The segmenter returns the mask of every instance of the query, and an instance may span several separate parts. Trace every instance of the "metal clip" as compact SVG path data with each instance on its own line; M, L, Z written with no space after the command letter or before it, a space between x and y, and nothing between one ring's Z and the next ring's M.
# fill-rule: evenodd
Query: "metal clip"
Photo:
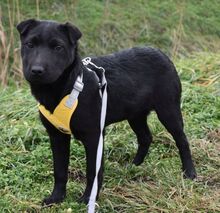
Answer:
M86 66L91 63L91 58L89 57L84 58L82 61L84 66L85 65Z

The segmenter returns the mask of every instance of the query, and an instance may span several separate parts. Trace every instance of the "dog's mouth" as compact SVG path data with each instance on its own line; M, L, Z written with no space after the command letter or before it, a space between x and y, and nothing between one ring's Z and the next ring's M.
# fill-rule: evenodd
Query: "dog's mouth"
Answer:
M60 76L52 75L49 74L51 73L45 73L41 75L33 75L29 73L28 75L25 75L25 79L31 84L40 86L41 85L53 84L54 83L58 80L59 80Z
M39 84L44 84L44 81L43 83L42 79L34 77L36 78L29 80L27 78L27 80L29 83L39 85L37 84L41 85Z
M31 75L24 78L31 84L38 85L42 85L49 84L53 82L54 81L49 78L44 76L33 76Z

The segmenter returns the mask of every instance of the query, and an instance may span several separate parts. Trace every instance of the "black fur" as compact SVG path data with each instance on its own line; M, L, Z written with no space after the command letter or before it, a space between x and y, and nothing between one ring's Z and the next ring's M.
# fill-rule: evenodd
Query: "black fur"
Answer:
M139 146L133 162L136 166L142 163L152 141L152 137L146 121L147 117L151 110L155 110L160 121L172 135L179 150L183 170L185 177L192 179L196 177L196 174L191 157L188 141L183 130L183 122L180 107L181 86L180 81L174 66L167 56L157 49L146 47L140 48L136 47L112 54L104 56L92 58L92 62L105 68L108 85L108 101L106 121L106 125L127 119L137 138ZM92 185L95 173L95 165L97 145L100 132L99 127L101 104L98 83L93 73L88 71L83 65L77 50L77 41L81 36L81 32L74 26L68 23L64 24L48 21L39 21L31 19L20 23L17 28L20 33L22 45L21 51L25 78L29 81L32 93L39 102L52 112L63 97L71 92L72 88L77 76L82 72L84 76L84 88L79 97L79 104L71 120L71 129L76 139L82 141L86 151L87 167L86 171L87 183L85 191L80 200L87 203L89 198ZM66 194L66 185L68 177L68 172L70 141L70 136L62 133L56 129L40 114L42 122L46 128L50 138L53 155L55 184L52 194L44 200L44 204L48 204L61 202L64 198ZM103 162L99 177L99 191L101 187L103 176Z

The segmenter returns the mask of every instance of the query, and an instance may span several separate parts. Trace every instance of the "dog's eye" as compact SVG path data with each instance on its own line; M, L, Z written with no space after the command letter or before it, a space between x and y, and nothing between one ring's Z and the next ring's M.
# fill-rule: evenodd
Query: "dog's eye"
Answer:
M34 46L32 42L29 42L25 44L26 47L31 49L31 48L35 47Z
M54 47L54 50L59 52L60 51L64 48L63 47L59 45L58 45Z

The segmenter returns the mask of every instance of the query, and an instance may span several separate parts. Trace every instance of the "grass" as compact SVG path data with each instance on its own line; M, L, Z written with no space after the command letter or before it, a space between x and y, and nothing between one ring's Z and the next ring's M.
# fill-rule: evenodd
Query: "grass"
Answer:
M86 212L86 206L76 202L85 187L85 154L82 145L73 139L71 146L71 157L67 197L63 203L49 208L41 208L41 202L44 197L50 194L53 184L52 158L47 135L38 118L37 104L31 95L28 86L23 80L19 51L18 34L15 27L18 22L27 18L53 19L64 22L68 20L76 24L83 31L83 37L80 42L80 50L82 55L98 55L133 46L148 45L160 48L173 58L180 76L183 88L182 99L182 108L185 124L185 130L190 142L193 156L199 179L195 181L184 180L181 175L180 162L177 149L172 138L158 121L154 112L149 116L149 125L154 137L154 141L150 148L150 152L142 165L137 168L131 164L137 148L136 138L125 121L108 127L105 143L105 166L104 185L98 202L99 206L99 212L135 213L158 212L172 213L180 212L189 213L193 212L204 213L220 212L220 88L220 52L220 25L219 0L186 1L170 0L163 1L123 0L118 1L100 0L91 1L63 0L38 0L34 1L24 0L2 0L0 8L0 127L0 212Z
M185 56L193 52L204 51L218 52L220 48L220 25L219 0L209 0L195 1L185 0L180 2L179 0L168 0L164 1L156 0L151 1L135 0L122 0L118 1L102 0L85 0L81 1L77 0L37 0L33 1L25 0L2 0L0 7L0 59L0 76L1 84L4 86L11 82L9 76L17 80L17 82L21 81L22 75L21 63L18 48L20 45L18 39L18 33L15 27L20 21L29 18L51 19L63 22L69 21L75 24L81 29L83 36L80 40L80 48L82 55L93 55L104 54L121 49L134 46L147 45L158 47L174 58Z
M150 114L149 124L154 137L154 142L151 147L149 155L141 166L137 167L130 165L137 149L136 138L125 121L108 127L105 144L105 173L104 184L99 201L99 212L210 212L220 212L220 175L219 171L220 167L219 155L220 147L220 110L219 81L220 74L219 59L220 55L211 53L192 54L191 58L179 59L175 61L181 78L183 87L182 104L186 132L189 138L198 175L197 181L184 180L181 175L180 162L177 150L171 137L158 121L154 113ZM42 199L51 192L53 183L52 158L49 146L49 141L44 129L38 119L36 103L26 86L20 88L12 87L1 89L0 127L1 131L0 146L0 169L0 212L24 211L29 212L71 212L85 212L86 206L75 202L85 187L85 154L81 144L73 139L71 147L71 158L67 197L63 203L49 208L42 208L40 204Z

